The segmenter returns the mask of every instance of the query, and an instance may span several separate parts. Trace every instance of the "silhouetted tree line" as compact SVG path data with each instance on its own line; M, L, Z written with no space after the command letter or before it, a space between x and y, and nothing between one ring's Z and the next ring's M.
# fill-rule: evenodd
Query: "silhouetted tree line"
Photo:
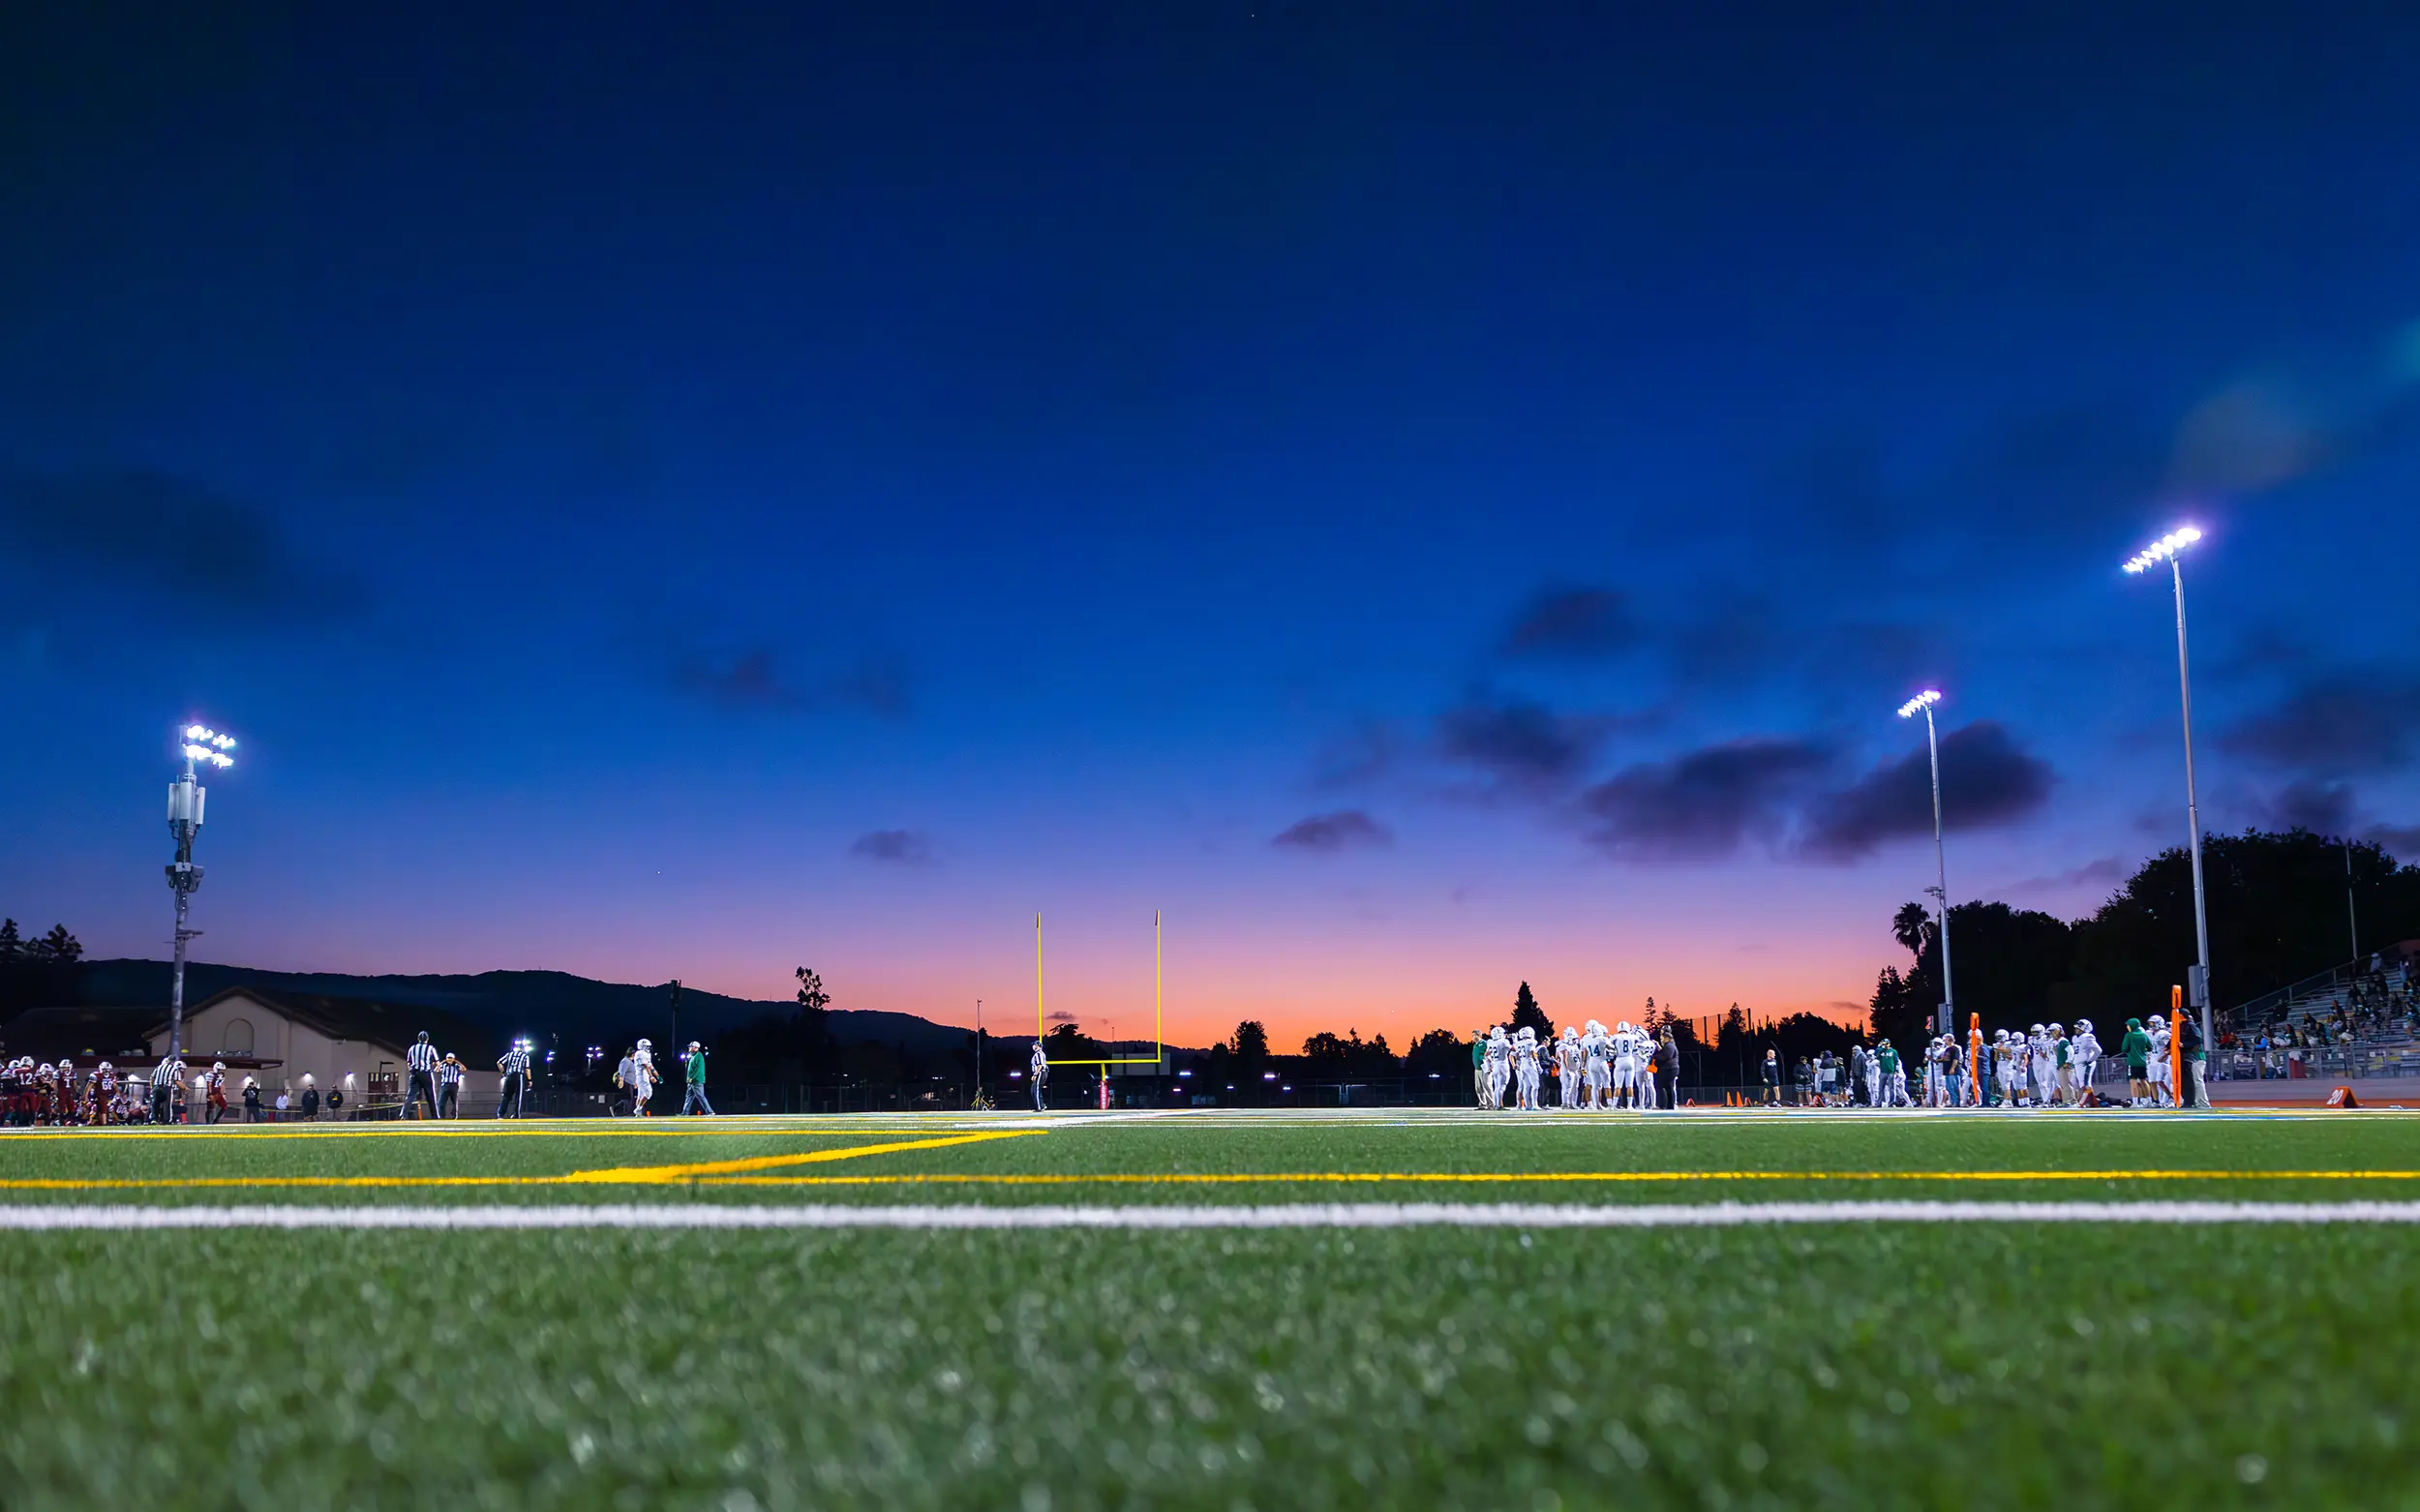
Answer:
M0 920L0 1021L31 1007L67 1000L72 994L71 982L83 953L81 945L64 924L54 924L47 934L29 940L23 939L15 919Z
M1981 1013L1985 1031L2086 1016L2104 1023L2165 1009L2196 957L2190 855L2180 846L2150 859L2091 916L2072 922L1995 901L1959 904L1951 912L1951 958L1960 1031L1969 1013ZM2204 872L2214 974L2214 1004L2221 1012L2349 960L2354 947L2347 913L2347 842L2300 830L2280 833L2251 831L2204 839ZM1941 996L1937 923L1921 904L1908 903L1894 916L1892 934L1912 957L1909 968L1884 967L1870 1003L1873 1027L1905 1046L1925 1037ZM2420 867L2401 865L2376 843L2351 842L2349 881L2364 953L2420 936Z
M1247 1104L1282 1095L1284 1087L1305 1083L1436 1079L1451 1083L1459 1092L1470 1087L1472 1036L1489 1025L1474 1025L1474 1032L1437 1027L1418 1036L1402 1055L1395 1055L1382 1034L1365 1043L1350 1027L1343 1037L1325 1030L1307 1037L1298 1055L1272 1053L1263 1023L1246 1019L1226 1042L1202 1054L1182 1058L1174 1070L1191 1071L1191 1091ZM1681 1081L1689 1086L1753 1084L1767 1047L1776 1048L1787 1062L1829 1048L1843 1054L1857 1035L1853 1028L1812 1013L1758 1021L1735 1002L1725 1013L1709 1016L1710 1036L1700 1036L1698 1022L1650 998L1632 1019L1659 1035L1668 1028L1683 1056ZM1524 1026L1534 1030L1542 1043L1554 1041L1559 1031L1526 981L1518 986L1508 1015L1488 1018L1515 1033ZM1618 1015L1600 1010L1592 1015L1611 1023Z

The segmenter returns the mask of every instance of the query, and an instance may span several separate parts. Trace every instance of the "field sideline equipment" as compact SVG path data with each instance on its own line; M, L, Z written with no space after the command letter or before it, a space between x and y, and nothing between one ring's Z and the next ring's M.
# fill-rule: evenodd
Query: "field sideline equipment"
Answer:
M1162 915L1154 910L1154 1055L1150 1057L1109 1057L1050 1062L1053 1069L1062 1066L1088 1066L1101 1068L1104 1073L1104 1089L1107 1069L1118 1066L1162 1065L1165 1058L1163 1025ZM1048 1031L1044 1005L1042 918L1038 913L1036 922L1036 964L1037 1042L1046 1042Z

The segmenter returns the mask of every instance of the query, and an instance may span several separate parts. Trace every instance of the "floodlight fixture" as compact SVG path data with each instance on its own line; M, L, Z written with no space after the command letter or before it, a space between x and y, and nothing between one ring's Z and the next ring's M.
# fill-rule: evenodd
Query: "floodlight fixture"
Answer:
M1942 697L1940 691L1928 689L1908 700L1897 711L1899 716L1903 718L1911 717L1915 714L1941 701Z
M2130 574L2140 574L2158 561L2173 559L2181 551L2202 539L2202 533L2197 528L2188 525L2167 533L2123 564L2123 569Z

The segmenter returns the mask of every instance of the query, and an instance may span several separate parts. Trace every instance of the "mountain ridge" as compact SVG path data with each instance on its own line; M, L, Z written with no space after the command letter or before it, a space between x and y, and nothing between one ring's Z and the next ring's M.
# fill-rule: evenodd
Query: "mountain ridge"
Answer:
M501 969L472 974L378 974L286 972L211 962L188 961L185 998L190 1007L232 986L430 1007L501 1032L553 1033L602 1043L632 1033L671 1032L670 983L652 985L603 982L561 971ZM73 1006L106 1007L158 1004L165 1014L172 981L172 962L138 957L80 961L75 969ZM835 1043L891 1043L920 1053L963 1048L973 1030L896 1011L832 1009L827 1023ZM795 1000L749 1000L683 986L680 1014L682 1038L720 1034L763 1016L786 1017L798 1010Z

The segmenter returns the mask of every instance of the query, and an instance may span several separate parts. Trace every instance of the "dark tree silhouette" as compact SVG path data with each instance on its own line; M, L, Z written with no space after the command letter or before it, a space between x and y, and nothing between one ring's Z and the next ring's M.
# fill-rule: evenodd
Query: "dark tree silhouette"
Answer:
M1404 1071L1407 1076L1424 1080L1434 1074L1441 1078L1463 1081L1469 1075L1470 1050L1467 1039L1453 1030L1438 1028L1427 1032L1413 1041L1405 1057Z
M1516 1034L1523 1027L1532 1028L1541 1042L1554 1037L1554 1026L1537 1002L1528 983L1525 980L1519 986L1507 1031Z

